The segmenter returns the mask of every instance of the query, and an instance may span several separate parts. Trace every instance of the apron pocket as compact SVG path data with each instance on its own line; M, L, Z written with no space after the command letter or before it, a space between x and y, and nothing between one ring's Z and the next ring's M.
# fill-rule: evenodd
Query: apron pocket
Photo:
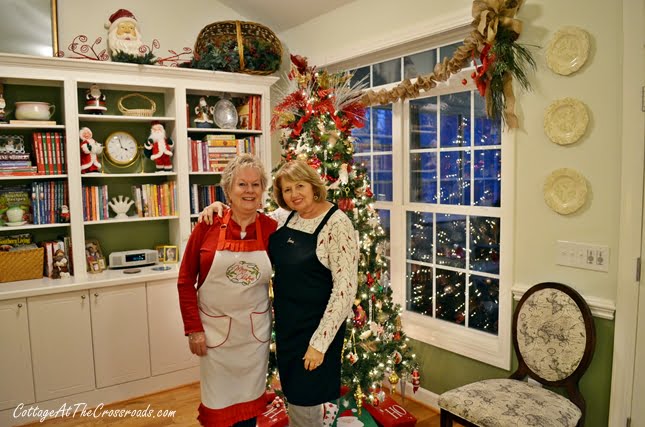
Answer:
M225 343L229 336L231 325L231 318L225 315L219 316L211 316L206 314L202 311L203 315L201 317L202 323L204 327L206 338L206 344L208 348L213 348L218 347Z
M252 333L256 340L263 343L269 341L271 334L271 320L270 307L263 312L252 312L250 316L251 320L251 325Z

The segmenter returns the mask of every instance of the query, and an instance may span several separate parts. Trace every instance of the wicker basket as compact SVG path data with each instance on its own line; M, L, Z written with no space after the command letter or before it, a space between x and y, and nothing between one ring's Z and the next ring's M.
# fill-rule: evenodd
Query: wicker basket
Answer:
M267 27L257 23L246 21L220 21L205 26L199 33L195 44L194 51L197 58L201 54L207 51L208 45L221 46L225 41L236 40L237 44L240 63L240 72L256 75L268 75L273 73L279 69L279 63L277 69L273 70L260 70L250 69L245 65L244 50L250 40L257 39L261 40L269 44L271 49L275 51L281 60L282 54L282 48L281 43L277 36Z
M43 268L44 256L43 248L37 248L28 250L7 252L0 252L0 283L5 282L9 282L32 279L38 279L43 277Z
M137 93L133 93L121 97L118 101L118 108L121 113L126 116L152 117L156 110L156 105L154 101L144 95ZM128 108L123 105L123 101L133 97L137 97L149 102L151 107L148 109L141 108L131 109Z

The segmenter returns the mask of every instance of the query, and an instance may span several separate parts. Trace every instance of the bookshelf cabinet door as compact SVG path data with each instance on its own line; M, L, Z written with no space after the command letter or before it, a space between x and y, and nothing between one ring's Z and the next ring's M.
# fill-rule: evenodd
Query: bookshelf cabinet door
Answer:
M146 313L146 302L145 285L142 283L115 287L90 290L94 352L94 357L96 369L96 387L100 388L144 378L150 376L150 362L148 338L148 327Z
M34 402L34 394L29 335L27 307L26 299L19 299L0 301L0 340L4 349L0 355L0 376L3 380L0 386L0 410L15 408L19 403L30 404Z
M87 291L65 293L33 297L28 298L28 307L35 389L37 401L43 401L87 391L94 389L94 370L91 334L89 297Z
M196 366L199 364L199 358L190 352L187 339L184 335L183 325L179 305L176 280L163 280L147 283L148 320L150 327L150 356L152 368L152 375L157 375Z

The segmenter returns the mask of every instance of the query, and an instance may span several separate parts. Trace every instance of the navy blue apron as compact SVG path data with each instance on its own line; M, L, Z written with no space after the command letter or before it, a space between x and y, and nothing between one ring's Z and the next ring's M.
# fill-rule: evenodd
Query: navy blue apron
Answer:
M328 212L313 234L291 229L286 226L293 216L293 211L284 225L270 236L269 245L269 254L274 267L274 305L277 361L281 385L288 402L301 406L312 406L338 399L340 392L341 355L345 331L344 321L325 354L323 363L312 371L305 370L303 358L308 348L310 339L320 323L331 295L333 285L331 271L320 262L316 254L318 235L330 217L338 209L334 205Z

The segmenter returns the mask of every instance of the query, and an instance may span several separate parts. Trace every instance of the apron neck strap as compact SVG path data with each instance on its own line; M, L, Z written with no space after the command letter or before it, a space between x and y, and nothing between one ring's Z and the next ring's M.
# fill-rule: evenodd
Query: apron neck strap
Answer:
M218 239L217 249L218 251L224 248L226 240L226 235L229 222L232 216L232 210L228 210L224 216L221 223L220 228ZM255 224L256 232L256 239L264 248L264 242L262 232L262 228L260 225L260 220L256 214Z

